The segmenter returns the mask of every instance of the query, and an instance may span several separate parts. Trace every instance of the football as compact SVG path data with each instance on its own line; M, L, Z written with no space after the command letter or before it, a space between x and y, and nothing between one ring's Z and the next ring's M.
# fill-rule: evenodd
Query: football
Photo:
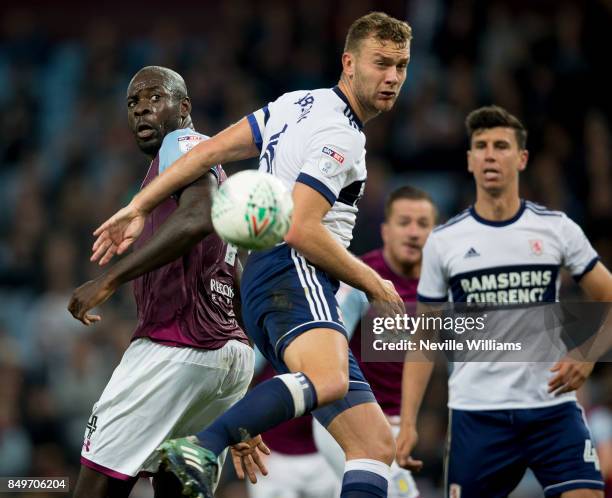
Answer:
M260 250L269 248L282 241L290 226L293 207L293 202L290 193L279 179L270 174L254 170L246 170L231 176L222 184L213 197L211 216L214 227L217 233L222 239L243 249Z

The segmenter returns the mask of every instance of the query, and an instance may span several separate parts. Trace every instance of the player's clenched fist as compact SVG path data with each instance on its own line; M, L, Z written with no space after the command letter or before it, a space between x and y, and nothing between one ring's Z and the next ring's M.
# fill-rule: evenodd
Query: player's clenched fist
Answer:
M87 313L92 309L107 300L115 292L115 287L111 285L104 279L98 279L89 281L76 289L71 297L68 308L72 316L86 325L90 325L102 319L99 315L94 315Z
M402 427L396 441L396 460L399 466L409 470L413 472L422 470L423 462L420 460L413 459L410 455L418 440L418 435L416 429L413 427L406 428Z

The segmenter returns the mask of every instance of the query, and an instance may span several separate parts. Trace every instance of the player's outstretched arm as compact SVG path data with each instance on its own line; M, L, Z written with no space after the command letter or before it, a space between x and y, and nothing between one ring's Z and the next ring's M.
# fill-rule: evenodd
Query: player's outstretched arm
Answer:
M318 192L305 184L297 182L294 187L293 194L294 207L291 226L285 237L286 242L312 263L335 278L364 291L370 300L379 303L386 314L404 313L404 305L391 282L383 279L371 268L352 255L336 240L322 223L323 218L331 207L327 200Z
M182 156L165 171L136 195L128 205L119 211L96 229L94 234L97 238L93 246L93 262L102 259L107 262L116 254L122 254L139 236L143 228L145 218L152 209L170 195L199 178L217 164L222 164L258 156L259 151L253 141L251 130L247 120L243 119L209 139L201 142L190 151Z
M179 206L158 229L144 246L130 254L111 267L104 273L94 280L87 282L74 291L68 307L73 316L87 325L100 320L100 316L88 314L90 310L107 300L116 290L122 284L173 261L187 252L204 237L213 232L211 213L212 196L217 187L217 181L212 173L208 173L185 189L179 197Z

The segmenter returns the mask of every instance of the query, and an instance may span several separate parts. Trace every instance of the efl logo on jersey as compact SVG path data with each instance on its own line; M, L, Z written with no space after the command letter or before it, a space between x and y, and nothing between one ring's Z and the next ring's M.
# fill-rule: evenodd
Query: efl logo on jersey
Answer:
M186 135L184 136L178 137L178 142L179 148L181 152L186 153L194 147L201 141L203 140L203 137L198 135Z
M343 164L344 160L344 157L340 154L332 149L326 146L324 146L322 150L323 153L328 155L338 162L338 163Z
M449 498L461 498L461 486L457 484L453 483L454 484L450 484L449 491Z
M543 244L542 240L538 239L531 239L530 238L529 243L532 253L536 255L536 256L540 256L543 252Z

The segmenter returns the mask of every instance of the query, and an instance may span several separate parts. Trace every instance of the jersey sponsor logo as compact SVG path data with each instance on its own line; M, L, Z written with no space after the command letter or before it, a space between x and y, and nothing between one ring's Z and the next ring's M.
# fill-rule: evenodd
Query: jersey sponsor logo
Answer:
M543 244L542 240L538 239L531 239L530 238L529 243L531 250L534 255L539 256L543 253Z
M554 301L556 296L556 281L559 267L552 265L533 265L522 267L511 267L486 269L462 274L451 277L451 285L454 302L467 302L501 304L515 304L545 302Z
M321 157L319 163L319 168L322 173L326 176L330 177L338 174L342 167L345 159L343 155L339 153L329 146L327 145L322 148L322 152Z
M220 282L213 278L210 281L210 287L211 291L215 292L224 296L232 300L234 296L234 290L231 285Z
M323 153L326 154L336 160L338 163L343 164L344 160L345 160L343 156L339 153L335 151L331 148L327 146L324 146L322 150Z
M190 150L203 140L203 137L198 135L185 135L178 138L178 142L179 148L184 154Z
M465 258L469 258L476 257L480 256L480 252L479 254L477 250L472 247L470 247L470 248L466 253L464 257Z

